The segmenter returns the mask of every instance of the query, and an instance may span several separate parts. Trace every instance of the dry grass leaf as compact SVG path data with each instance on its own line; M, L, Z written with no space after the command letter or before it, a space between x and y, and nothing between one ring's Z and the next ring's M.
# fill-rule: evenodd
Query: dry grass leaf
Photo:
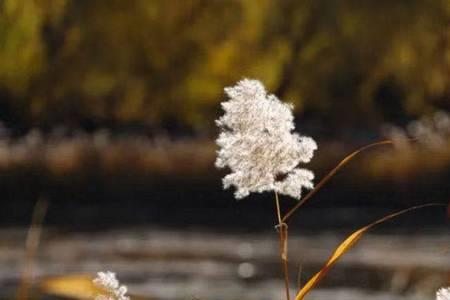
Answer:
M98 288L93 284L93 277L87 274L77 274L71 275L45 278L40 282L39 286L42 292L46 294L58 296L70 299L87 300L87 299L91 300L95 298L96 294L103 293L105 292ZM131 300L152 300L152 298L133 295L129 295Z
M426 204L424 205L416 206L402 210L398 212L388 215L358 230L353 233L349 236L339 245L331 256L321 270L314 275L301 289L296 295L295 300L302 300L320 281L328 272L331 268L338 260L340 257L350 250L355 243L370 229L376 225L377 225L395 217L410 211L430 206L436 206L440 204Z
M79 274L77 275L72 275L56 277L46 278L40 283L40 287L44 293L54 295L61 296L73 299L93 299L101 290L95 287L92 282L93 278L89 275L83 274Z

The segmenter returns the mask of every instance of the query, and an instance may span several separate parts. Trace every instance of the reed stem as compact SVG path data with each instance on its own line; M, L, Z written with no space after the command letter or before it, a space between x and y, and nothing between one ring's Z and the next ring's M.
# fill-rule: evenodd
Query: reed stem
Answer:
M275 192L275 198L276 208L278 223L277 227L278 229L280 241L280 255L284 277L285 284L286 300L290 300L289 278L288 267L288 229L287 224L282 222L281 212L278 194L279 193Z

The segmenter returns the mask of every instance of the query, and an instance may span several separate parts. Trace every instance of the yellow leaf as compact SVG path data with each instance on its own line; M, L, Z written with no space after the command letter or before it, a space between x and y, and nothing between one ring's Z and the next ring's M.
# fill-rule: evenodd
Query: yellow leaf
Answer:
M302 300L310 290L315 287L337 261L341 256L351 249L354 244L370 229L376 225L384 222L390 219L410 211L430 206L436 206L440 204L423 204L425 205L416 206L408 208L392 214L386 216L356 231L349 236L339 245L331 256L321 270L314 275L302 288L298 293L295 298L295 300Z
M40 288L42 292L48 294L62 297L71 299L86 300L90 300L94 299L96 295L101 294L105 292L95 286L92 281L93 277L87 274L77 274L66 276L52 277L43 279L40 284ZM128 294L132 300L151 300L151 298L139 296Z
M101 291L95 287L91 280L93 279L91 276L83 274L79 274L77 275L72 275L56 277L48 278L44 279L41 284L41 289L46 293L70 298L75 299L91 299Z

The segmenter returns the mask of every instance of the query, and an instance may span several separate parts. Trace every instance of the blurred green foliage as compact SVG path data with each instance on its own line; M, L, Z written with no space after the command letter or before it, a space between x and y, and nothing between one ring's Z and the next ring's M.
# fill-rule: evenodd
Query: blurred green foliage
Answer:
M81 126L87 121L97 124L138 124L157 128L172 123L198 130L211 129L211 122L217 115L223 87L245 77L259 78L283 99L295 103L297 112L326 120L326 125L335 128L345 128L357 124L366 126L420 115L438 108L450 109L450 0L291 0L281 1L259 0L225 1L191 0L187 1L147 0L0 0L0 117L14 127L50 127L54 125Z

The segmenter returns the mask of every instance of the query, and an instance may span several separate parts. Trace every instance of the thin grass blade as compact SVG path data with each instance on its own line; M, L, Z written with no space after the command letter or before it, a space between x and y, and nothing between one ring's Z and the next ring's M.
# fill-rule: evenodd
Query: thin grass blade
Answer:
M411 207L388 215L356 231L349 236L338 246L334 252L327 261L323 268L312 277L301 289L296 296L294 300L302 300L320 281L328 272L331 268L339 259L343 255L351 249L353 245L359 241L359 240L368 230L377 225L393 218L400 215L414 210L431 206L440 206L441 204L430 203L432 204L427 204Z
M292 216L294 212L304 204L315 194L336 174L339 170L349 162L358 154L364 151L377 146L384 145L393 144L394 142L390 140L383 140L370 144L366 145L360 148L348 155L342 160L338 164L338 165L331 170L315 187L313 190L312 190L293 207L286 213L282 219L282 222L285 222Z

